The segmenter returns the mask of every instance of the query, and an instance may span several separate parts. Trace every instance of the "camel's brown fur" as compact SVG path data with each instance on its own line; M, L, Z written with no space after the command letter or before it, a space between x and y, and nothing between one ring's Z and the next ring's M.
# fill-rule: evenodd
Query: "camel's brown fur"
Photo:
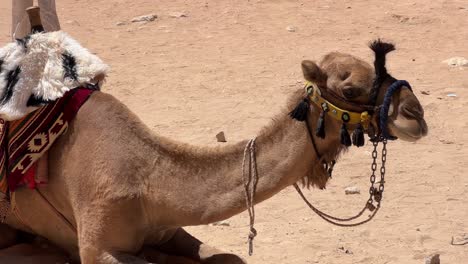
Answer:
M136 257L144 245L150 246L168 254L183 256L204 263L245 263L239 257L221 252L205 245L185 232L181 227L189 225L201 225L228 218L245 210L245 199L241 168L244 148L247 141L216 148L190 146L152 133L129 109L112 96L97 91L81 109L65 135L60 138L50 151L50 184L35 191L21 189L14 193L15 211L7 220L10 226L43 236L63 248L83 264L98 263L149 263L142 258ZM305 95L302 86L292 91L287 105L271 124L261 130L257 137L257 158L259 179L255 202L259 203L305 177L308 184L324 187L328 179L314 151L304 123L293 120L287 115ZM343 95L343 89L352 88L359 90L359 95L351 100L362 102L369 93L373 77L373 70L368 64L349 55L331 53L318 65L308 60L303 63L304 74L307 79ZM427 131L419 103L414 95L405 95L394 108L402 108L406 119L410 114L413 118L403 132L397 125L390 132L395 135L406 133L415 139L424 135ZM344 148L339 144L338 133L340 122L328 119L326 126L326 138L322 140L317 139L317 147L326 160L335 159ZM316 124L319 112L313 107L309 116L310 124ZM67 221L62 220L42 199L41 195L49 201ZM389 118L395 123L400 117L398 113ZM405 104L419 110L412 111Z

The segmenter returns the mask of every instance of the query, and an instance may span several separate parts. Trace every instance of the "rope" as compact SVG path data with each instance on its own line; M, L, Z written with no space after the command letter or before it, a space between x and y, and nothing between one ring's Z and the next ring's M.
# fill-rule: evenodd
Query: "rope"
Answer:
M256 162L255 149L255 145L256 137L248 141L244 151L244 156L242 164L244 186L245 190L246 201L247 209L249 214L250 222L250 228L248 237L249 249L249 256L252 256L253 252L253 239L256 237L257 233L256 229L254 228L255 218L254 201L254 197L258 180L257 167ZM248 162L248 167L246 171L246 161Z
M412 89L410 85L407 81L403 80L400 80L393 82L387 90L385 94L381 109L380 110L380 119L379 123L382 134L382 138L389 139L390 137L388 133L387 126L388 114L391 101L394 93L398 90L405 86L409 88L412 92Z

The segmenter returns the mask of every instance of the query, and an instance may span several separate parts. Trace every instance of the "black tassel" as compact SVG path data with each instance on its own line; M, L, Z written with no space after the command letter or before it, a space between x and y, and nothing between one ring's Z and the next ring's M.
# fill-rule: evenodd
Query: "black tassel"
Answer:
M340 138L341 144L347 146L347 147L351 146L351 138L346 127L346 125L347 124L343 123L341 128L340 131Z
M322 111L320 114L317 124L316 133L315 133L317 137L324 139L326 135L325 132L325 111Z
M299 121L304 121L306 120L309 109L309 100L307 99L305 99L299 103L294 110L293 110L289 113L290 117Z
M353 133L352 138L353 144L358 147L364 146L364 130L361 124L358 124L356 128Z

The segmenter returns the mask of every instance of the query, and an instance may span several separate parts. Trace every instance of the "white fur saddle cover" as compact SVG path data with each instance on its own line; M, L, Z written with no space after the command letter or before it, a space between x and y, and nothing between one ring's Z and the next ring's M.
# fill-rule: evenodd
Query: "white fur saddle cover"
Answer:
M67 34L61 31L46 33L37 33L7 45L0 49L0 118L8 121L20 119L43 105L61 98L69 90L84 86L99 86L106 76L108 68L96 55L92 54Z

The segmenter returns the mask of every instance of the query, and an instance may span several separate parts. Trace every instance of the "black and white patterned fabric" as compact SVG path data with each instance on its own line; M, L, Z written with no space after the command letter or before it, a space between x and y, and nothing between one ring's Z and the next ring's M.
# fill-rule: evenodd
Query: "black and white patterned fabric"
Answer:
M96 55L92 54L67 34L61 31L34 34L0 48L0 118L9 121L19 119L43 105L56 100L72 89L83 86L93 86L97 87L103 82L109 68Z

